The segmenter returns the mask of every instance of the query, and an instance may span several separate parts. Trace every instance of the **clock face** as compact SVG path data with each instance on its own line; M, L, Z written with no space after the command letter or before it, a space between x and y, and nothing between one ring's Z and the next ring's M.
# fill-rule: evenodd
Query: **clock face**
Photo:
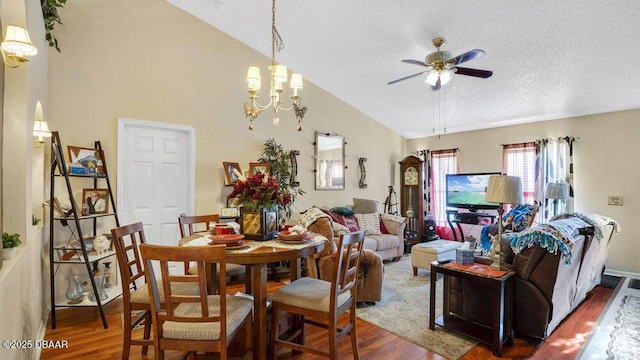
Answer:
M419 180L418 177L418 173L415 167L409 167L405 170L404 177L404 184L407 185L418 185Z

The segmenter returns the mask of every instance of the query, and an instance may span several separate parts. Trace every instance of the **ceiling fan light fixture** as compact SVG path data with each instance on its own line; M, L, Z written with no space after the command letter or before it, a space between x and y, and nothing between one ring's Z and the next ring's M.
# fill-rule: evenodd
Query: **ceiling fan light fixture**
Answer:
M437 82L439 76L437 71L430 71L427 75L426 79L426 83L427 83L432 86L435 86Z
M452 56L451 52L447 51L438 51L428 55L425 59L426 64L432 64L441 61L443 62L451 58Z
M445 69L441 71L440 76L441 85L446 85L451 79L451 78L453 71L452 71L448 69Z

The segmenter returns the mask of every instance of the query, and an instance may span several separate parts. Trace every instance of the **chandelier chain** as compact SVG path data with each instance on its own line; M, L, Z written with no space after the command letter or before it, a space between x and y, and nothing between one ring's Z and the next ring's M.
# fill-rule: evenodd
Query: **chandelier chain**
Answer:
M276 6L276 1L272 0L272 65L275 65L275 55L276 47L279 53L284 47L284 42L277 29L275 24Z

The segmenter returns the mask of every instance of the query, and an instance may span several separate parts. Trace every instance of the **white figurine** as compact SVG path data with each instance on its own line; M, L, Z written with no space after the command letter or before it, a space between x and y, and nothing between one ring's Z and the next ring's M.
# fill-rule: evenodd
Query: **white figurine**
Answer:
M95 238L93 242L94 248L98 255L102 255L104 252L108 250L110 246L110 242L106 236L100 236Z

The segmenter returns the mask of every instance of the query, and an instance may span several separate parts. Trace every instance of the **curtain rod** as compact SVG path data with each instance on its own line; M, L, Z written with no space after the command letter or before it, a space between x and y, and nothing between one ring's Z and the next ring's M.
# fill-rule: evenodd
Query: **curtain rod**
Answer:
M420 150L416 151L416 154L422 155L426 153L427 154L431 152L446 151L454 150L456 151L460 151L460 149L456 147L456 148L445 149L433 150L426 149L424 150Z
M565 137L561 137L547 138L537 139L533 141L519 143L505 144L501 144L498 146L503 146L501 147L518 144L534 143L538 141L544 140L551 141L555 141L559 140L568 139L570 138L574 140L579 140L580 138L581 137L563 136Z

